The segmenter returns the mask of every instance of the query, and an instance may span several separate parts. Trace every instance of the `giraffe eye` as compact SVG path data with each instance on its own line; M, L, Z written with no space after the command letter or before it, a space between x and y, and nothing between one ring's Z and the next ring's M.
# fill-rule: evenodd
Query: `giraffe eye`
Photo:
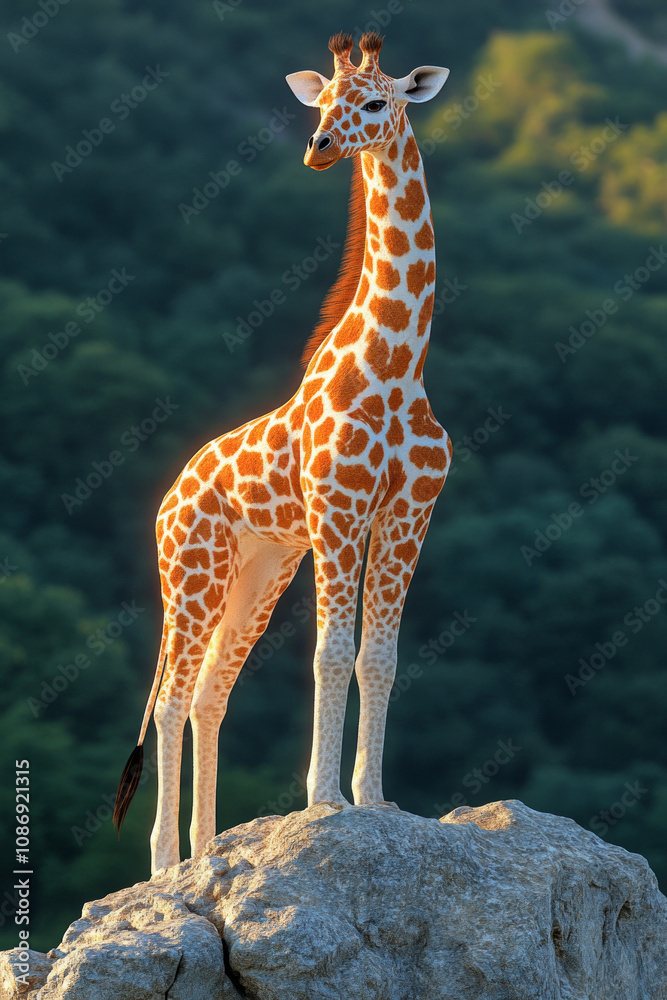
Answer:
M373 100L364 105L361 110L369 112L378 112L382 110L386 105L386 101L382 100Z

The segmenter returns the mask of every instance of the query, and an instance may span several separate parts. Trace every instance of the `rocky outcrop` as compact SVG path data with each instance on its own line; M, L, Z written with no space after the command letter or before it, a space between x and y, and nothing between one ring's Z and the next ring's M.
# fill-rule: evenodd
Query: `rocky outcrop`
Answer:
M230 830L211 841L204 856L160 872L154 878L86 905L58 948L37 961L30 991L19 995L12 982L12 953L5 953L0 973L0 1000L24 996L46 1000L434 1000L657 1000L667 997L667 904L645 859L606 843L569 820L531 810L516 800L476 808L460 808L438 822L379 805L334 811L326 807L259 819Z

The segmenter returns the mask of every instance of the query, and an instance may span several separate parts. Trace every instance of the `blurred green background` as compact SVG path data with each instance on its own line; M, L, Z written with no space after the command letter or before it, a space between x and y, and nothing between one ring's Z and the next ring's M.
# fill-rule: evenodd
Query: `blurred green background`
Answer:
M136 737L154 669L161 619L152 525L159 501L200 444L285 400L299 383L299 354L337 270L345 228L350 164L317 175L300 162L318 113L295 102L284 75L308 67L330 76L329 34L375 27L386 33L381 67L395 77L422 63L448 65L452 76L435 102L410 113L424 157L437 236L436 313L425 377L434 410L456 444L454 468L438 504L407 604L387 734L385 792L404 808L429 816L507 796L570 817L614 843L644 854L667 885L667 693L660 665L665 646L667 441L666 437L667 201L667 27L661 0L537 4L532 0L380 0L374 9L350 2L125 0L6 0L0 47L1 342L0 729L2 848L7 888L0 904L0 944L13 947L14 760L30 759L33 882L31 944L44 950L55 945L84 902L146 877L155 789L153 727L147 743L148 769L119 844L109 818L118 777ZM303 806L312 724L312 562L307 558L235 689L221 738L218 828ZM356 720L356 686L352 681L343 785L349 790ZM315 270L308 261L319 241L339 244ZM185 750L183 832L189 823L189 734ZM610 11L621 16L619 38L605 37ZM625 45L630 31L640 40L634 56Z

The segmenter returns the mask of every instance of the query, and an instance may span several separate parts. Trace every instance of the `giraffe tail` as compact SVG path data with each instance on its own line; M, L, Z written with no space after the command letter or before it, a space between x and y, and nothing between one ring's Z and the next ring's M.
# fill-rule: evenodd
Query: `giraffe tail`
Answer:
M149 721L152 714L162 678L166 652L168 628L165 615L163 622L161 641L157 664L152 686L144 713L138 743L128 759L120 779L117 791L113 815L113 822L120 837L120 831L131 802L138 788L143 768L143 745Z

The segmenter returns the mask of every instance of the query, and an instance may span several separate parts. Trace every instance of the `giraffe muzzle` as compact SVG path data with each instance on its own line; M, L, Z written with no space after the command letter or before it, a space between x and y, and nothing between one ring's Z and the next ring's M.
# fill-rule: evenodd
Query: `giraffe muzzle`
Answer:
M317 170L323 170L330 166L340 158L341 152L338 140L332 132L324 131L313 134L308 141L306 152L304 156L304 164Z

